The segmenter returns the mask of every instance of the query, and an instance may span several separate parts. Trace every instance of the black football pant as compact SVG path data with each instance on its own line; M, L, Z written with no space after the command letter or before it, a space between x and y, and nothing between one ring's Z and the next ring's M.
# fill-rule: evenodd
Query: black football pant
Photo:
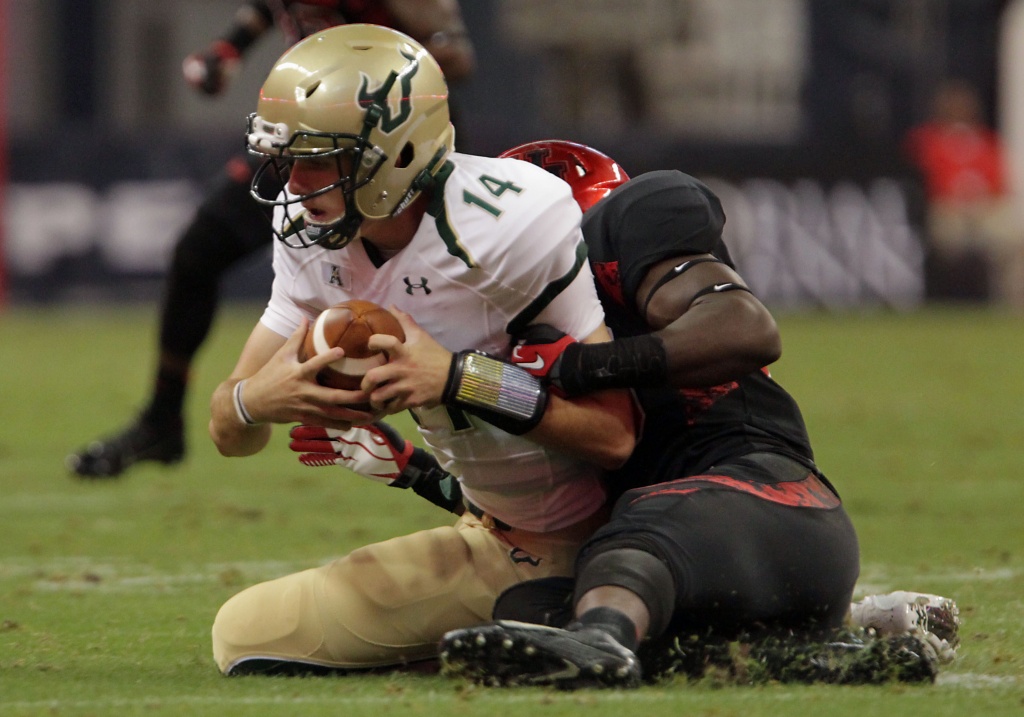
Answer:
M726 636L763 629L773 631L833 629L842 625L859 572L859 549L856 533L837 495L825 479L798 462L779 455L762 453L741 457L702 474L628 491L617 502L610 520L583 546L576 564L576 597L599 584L618 584L632 588L628 575L620 582L604 568L596 581L588 577L588 566L598 554L623 548L642 550L660 559L669 569L675 594L669 633L719 634Z
M257 203L249 194L252 169L250 160L239 157L229 162L229 169L219 178L213 190L202 203L175 247L163 299L159 339L161 351L189 362L206 338L217 309L221 279L233 267L256 252L269 246L272 238L268 209Z

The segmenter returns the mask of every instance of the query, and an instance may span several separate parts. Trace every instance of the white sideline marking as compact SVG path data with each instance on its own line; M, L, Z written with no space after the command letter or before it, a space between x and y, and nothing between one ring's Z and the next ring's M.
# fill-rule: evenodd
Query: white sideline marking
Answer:
M6 496L0 505L0 512L13 513L22 513L41 510L98 510L109 509L114 501L114 496L102 493L86 494L51 493L18 493Z
M34 587L44 591L59 591L63 590L109 592L139 591L205 583L221 583L227 573L239 573L245 583L262 581L293 573L328 562L337 556L302 562L280 561L247 561L186 565L178 572L161 572L144 563L122 561L109 557L58 556L41 559L28 556L0 558L0 580L35 576ZM863 568L864 579L856 585L854 600L866 595L887 593L897 589L922 591L920 586L947 583L991 582L1015 579L1023 572L1014 568L977 569L893 576L891 566L868 565Z
M937 678L936 684L941 686L960 687L968 689L983 689L995 687L1015 685L1019 680L1014 676L1001 676L975 673L945 674L940 673Z
M854 599L868 595L888 593L894 590L908 590L920 592L930 592L921 589L920 585L933 585L943 583L993 582L1013 579L1021 575L1022 570L1013 568L978 568L944 572L940 570L928 573L894 574L892 566L874 565L864 565L862 569L862 579L856 585ZM955 599L955 595L946 595L950 597Z
M275 578L312 567L320 563L277 561L242 561L231 563L211 563L172 573L159 571L146 564L105 559L101 560L78 557L60 557L41 561L28 557L0 559L0 581L18 578L34 578L33 587L38 590L51 592L66 591L116 592L161 591L178 586L208 583L221 584L227 574L238 574L244 584Z

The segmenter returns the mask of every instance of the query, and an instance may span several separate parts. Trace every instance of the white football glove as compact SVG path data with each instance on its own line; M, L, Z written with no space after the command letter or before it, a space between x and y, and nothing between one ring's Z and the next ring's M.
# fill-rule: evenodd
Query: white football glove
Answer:
M299 453L299 462L309 466L327 466L340 465L364 477L397 488L410 488L420 497L449 512L460 516L464 509L461 487L457 479L442 468L433 454L405 439L391 426L381 421L343 431L305 425L295 426L290 432L290 449Z
M412 476L404 474L414 451L414 444L402 437L393 427L381 422L351 428L347 431L304 425L295 426L290 432L291 441L289 447L299 454L298 460L306 466L319 466L340 465L366 478L404 489L410 485Z
M883 635L913 634L918 636L933 648L940 662L947 663L955 659L960 640L959 631L961 623L958 606L954 600L933 594L904 591L896 591L888 594L871 595L851 604L850 621L854 626L873 630Z

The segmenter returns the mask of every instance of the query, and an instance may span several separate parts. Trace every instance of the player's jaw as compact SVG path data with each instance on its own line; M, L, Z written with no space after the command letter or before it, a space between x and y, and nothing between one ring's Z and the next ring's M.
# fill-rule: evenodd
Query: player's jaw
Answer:
M302 198L301 203L306 215L306 222L317 225L327 225L339 220L345 213L346 204L342 189L338 185L340 174L338 163L331 158L321 159L301 159L293 163L288 181L288 190L294 196Z

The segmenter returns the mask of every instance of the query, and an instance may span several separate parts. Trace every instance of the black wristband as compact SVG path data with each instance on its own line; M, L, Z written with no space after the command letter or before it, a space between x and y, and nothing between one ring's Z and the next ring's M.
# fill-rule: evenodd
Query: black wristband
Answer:
M667 355L662 340L651 333L634 337L626 337L609 342L593 343L575 343L567 346L562 354L558 367L557 383L568 396L576 396L604 389L625 388L638 388L662 385L668 381Z
M475 350L463 350L453 356L442 400L447 405L464 410L513 435L521 435L527 433L541 421L549 399L548 391L538 379L522 368Z
M458 514L463 506L461 486L456 478L442 468L434 455L418 446L413 451L408 463L399 478L389 485L400 488L410 488L418 495L446 511Z

